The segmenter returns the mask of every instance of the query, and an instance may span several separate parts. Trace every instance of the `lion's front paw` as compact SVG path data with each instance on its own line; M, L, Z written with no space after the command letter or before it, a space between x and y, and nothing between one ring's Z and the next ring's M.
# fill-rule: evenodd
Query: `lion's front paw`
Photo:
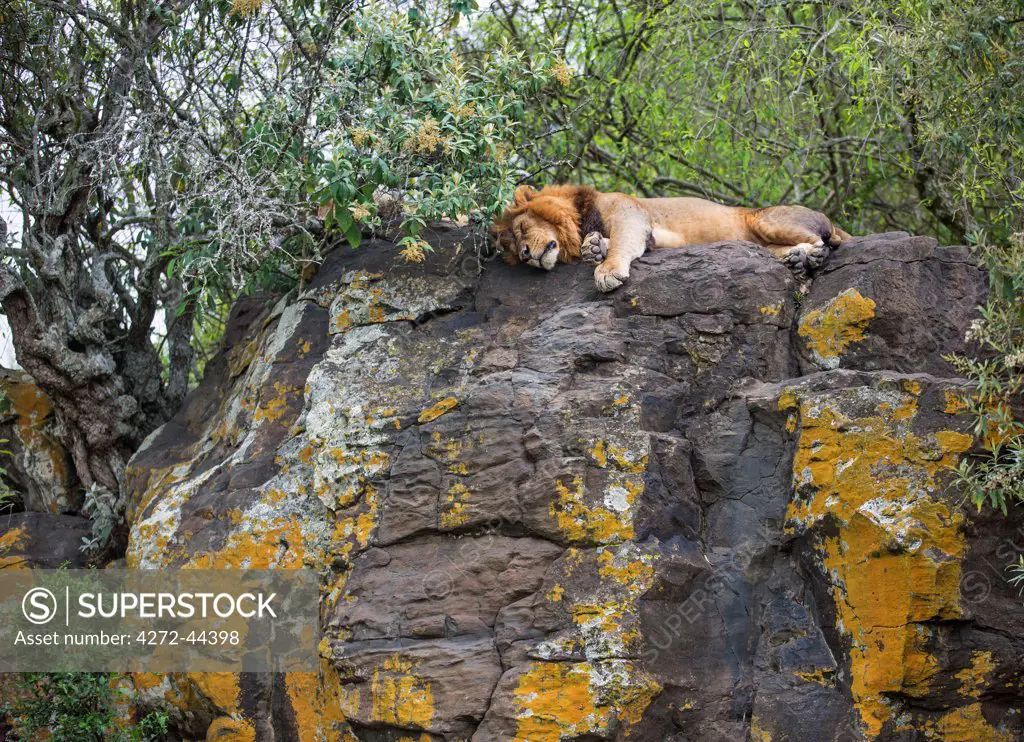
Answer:
M792 247L781 260L798 278L803 278L811 271L821 267L830 254L830 247L821 243L817 244L803 243Z
M628 268L624 270L619 270L613 265L606 261L597 266L594 273L595 283L598 290L606 293L614 290L623 284L628 277Z
M599 264L604 261L608 254L609 240L600 233L595 231L587 234L582 240L581 249L581 255L583 262L591 264Z

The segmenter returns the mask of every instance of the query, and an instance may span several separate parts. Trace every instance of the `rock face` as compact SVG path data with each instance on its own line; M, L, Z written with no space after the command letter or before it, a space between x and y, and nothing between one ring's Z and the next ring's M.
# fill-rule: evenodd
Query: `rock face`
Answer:
M11 568L39 568L48 569L85 567L88 561L80 549L84 538L90 535L90 522L88 518L67 515L26 512L0 514L0 569Z
M654 253L635 262L629 283L610 296L597 295L588 267L561 267L549 274L492 263L480 274L466 233L435 233L435 251L424 265L403 266L389 242L332 254L311 286L286 301L244 301L233 314L224 352L174 421L154 433L128 468L132 526L128 566L315 568L324 575L322 668L315 676L136 676L151 705L170 704L172 725L181 738L219 740L530 740L758 740L1018 740L1024 732L1024 612L1002 569L1020 553L1019 519L973 513L950 486L950 468L973 448L969 422L943 354L963 349L964 331L986 291L986 279L965 251L899 233L845 242L800 302L788 271L759 247L732 242Z

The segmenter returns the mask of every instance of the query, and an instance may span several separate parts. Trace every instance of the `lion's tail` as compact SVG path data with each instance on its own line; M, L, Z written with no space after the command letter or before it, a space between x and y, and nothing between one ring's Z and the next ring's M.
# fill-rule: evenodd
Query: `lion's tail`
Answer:
M829 244L833 247L837 246L842 242L846 240L851 239L852 235L851 235L840 228L833 223L831 229L831 233L829 239Z

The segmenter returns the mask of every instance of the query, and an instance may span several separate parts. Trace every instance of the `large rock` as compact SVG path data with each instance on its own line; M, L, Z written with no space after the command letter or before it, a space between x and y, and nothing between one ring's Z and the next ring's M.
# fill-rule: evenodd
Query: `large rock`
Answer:
M90 535L91 523L88 518L68 515L26 512L0 514L0 569L11 568L81 568L87 566L88 560L82 550L83 540Z
M911 237L904 233L888 233L850 239L839 246L817 276L800 312L797 329L800 338L801 368L805 373L819 369L846 368L868 370L891 370L913 373L953 374L953 369L942 356L965 351L965 332L987 295L987 277L965 247L939 247L932 237Z
M549 274L492 262L481 272L469 234L452 229L432 235L435 251L424 265L403 265L390 242L335 252L303 293L277 301L248 301L235 308L222 355L175 419L152 436L128 467L132 528L129 566L312 568L324 574L323 666L318 674L269 677L139 676L144 703L168 706L178 735L213 740L580 740L1018 740L1024 629L1017 595L1002 575L1020 519L975 514L950 485L951 470L973 447L957 380L947 378L941 355L958 350L986 282L965 251L902 235L886 235L845 244L804 298L784 267L752 244L728 243L655 253L636 261L629 283L609 297L596 294L588 267L561 267Z

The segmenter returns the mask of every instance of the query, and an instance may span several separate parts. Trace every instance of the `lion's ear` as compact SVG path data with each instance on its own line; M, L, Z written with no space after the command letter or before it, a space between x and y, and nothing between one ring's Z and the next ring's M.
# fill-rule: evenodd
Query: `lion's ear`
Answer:
M531 200L537 195L537 191L532 187L528 185L521 185L516 188L513 199L516 206L520 206Z

